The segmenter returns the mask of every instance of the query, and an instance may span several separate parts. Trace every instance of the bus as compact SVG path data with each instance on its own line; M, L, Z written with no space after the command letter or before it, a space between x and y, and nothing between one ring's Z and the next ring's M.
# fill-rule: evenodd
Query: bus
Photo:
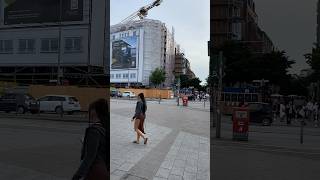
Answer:
M231 115L233 112L233 108L235 107L239 107L240 103L260 102L262 102L262 98L260 93L253 93L249 92L245 93L241 92L222 92L221 95L220 103L222 110L222 114L229 115Z

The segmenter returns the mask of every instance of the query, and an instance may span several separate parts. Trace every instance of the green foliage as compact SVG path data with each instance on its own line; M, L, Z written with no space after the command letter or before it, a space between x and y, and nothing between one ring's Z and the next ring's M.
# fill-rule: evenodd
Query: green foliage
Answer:
M238 82L247 82L249 83L256 79L266 79L270 80L274 84L281 85L284 81L288 81L290 78L287 73L289 68L294 64L294 61L289 60L288 55L287 57L285 51L274 51L269 53L261 54L255 54L250 51L244 44L232 42L228 42L220 49L217 51L222 51L226 59L225 68L225 73L224 82L228 84L232 84Z
M307 64L309 64L314 72L311 76L310 79L310 81L316 81L320 79L320 48L317 46L312 49L312 53L306 54L305 55L306 60Z
M180 78L181 88L186 88L193 87L198 90L203 91L207 90L206 89L206 86L202 86L201 83L202 81L198 78L189 79L187 75L180 75Z
M166 76L166 74L164 70L159 68L156 68L151 74L149 78L151 83L155 85L155 86L159 86L160 85L164 82L165 82Z

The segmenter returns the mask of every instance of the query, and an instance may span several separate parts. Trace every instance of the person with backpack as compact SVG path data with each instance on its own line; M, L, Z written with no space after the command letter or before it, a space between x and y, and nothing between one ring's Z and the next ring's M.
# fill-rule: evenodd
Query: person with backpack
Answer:
M86 129L82 148L81 155L81 163L78 169L71 180L78 180L82 179L87 180L103 180L110 179L109 167L109 163L107 164L108 155L109 147L107 147L107 143L109 145L108 136L109 138L109 132L107 132L107 124L109 121L109 110L107 101L104 99L100 99L90 104L89 109L89 127Z
M147 107L145 98L143 93L140 93L138 96L138 101L136 105L135 114L132 119L132 122L134 122L134 129L136 133L136 140L132 142L138 144L139 144L140 138L141 137L144 139L144 143L146 146L148 139L146 136L144 129L144 122L146 117L146 113Z

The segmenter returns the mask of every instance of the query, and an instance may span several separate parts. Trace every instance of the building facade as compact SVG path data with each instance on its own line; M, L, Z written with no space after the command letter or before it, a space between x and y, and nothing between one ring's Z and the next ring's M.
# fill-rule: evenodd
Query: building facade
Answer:
M174 33L170 32L163 22L156 20L144 19L142 20L134 21L124 24L119 24L111 26L110 37L110 60L111 58L110 67L110 82L117 86L151 86L149 79L152 72L157 68L165 69L166 75L166 80L163 85L166 87L171 87L174 81L174 60L175 56L174 51Z
M272 51L274 47L272 42L266 33L262 31L258 25L258 16L255 10L255 4L253 0L214 0L211 4L211 30L212 34L211 34L213 45L216 48L221 47L225 42L230 41L236 41L240 43L243 43L255 53L263 53Z
M108 84L107 71L107 63L105 47L105 33L110 33L106 27L109 17L108 11L109 7L105 1L78 0L63 0L65 1L40 0L36 3L31 3L26 0L22 0L10 1L0 0L0 80L5 81L13 81L28 84L45 84L56 81L58 83L66 81L71 84L104 85Z

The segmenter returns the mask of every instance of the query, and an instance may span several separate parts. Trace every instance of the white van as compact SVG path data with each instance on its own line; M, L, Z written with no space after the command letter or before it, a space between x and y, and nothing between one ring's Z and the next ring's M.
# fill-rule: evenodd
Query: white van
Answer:
M55 112L58 114L62 114L60 113L66 112L69 114L73 114L73 113L81 110L81 107L79 102L76 98L72 96L62 95L47 95L43 97L42 97L37 100L39 102L40 112Z
M133 98L135 97L135 94L133 92L129 91L125 91L122 93L122 97Z

